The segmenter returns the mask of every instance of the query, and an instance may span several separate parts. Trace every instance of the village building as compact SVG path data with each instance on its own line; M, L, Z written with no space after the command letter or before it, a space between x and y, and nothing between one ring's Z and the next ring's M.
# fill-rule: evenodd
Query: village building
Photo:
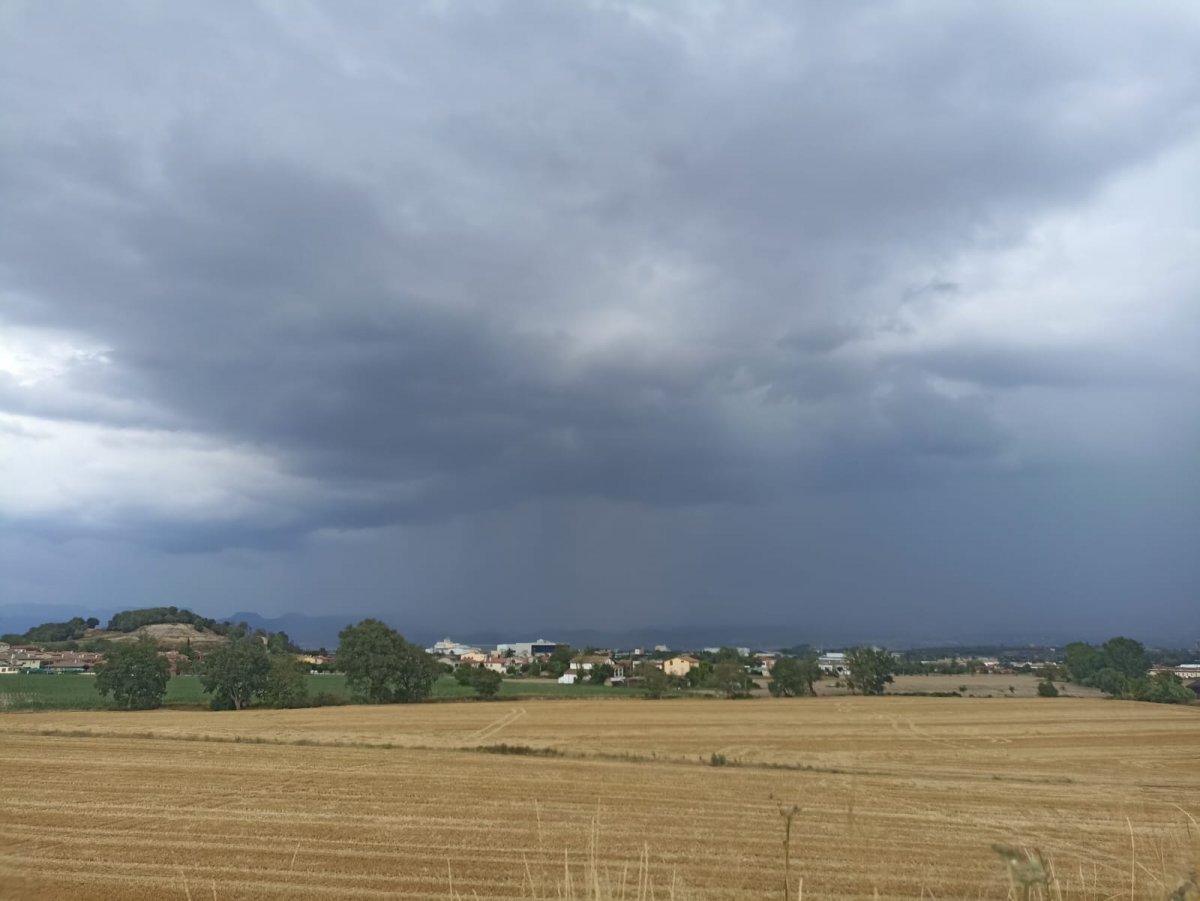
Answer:
M503 643L496 646L496 653L502 655L511 650L515 655L529 657L548 656L555 651L557 643L548 641L544 639L538 639L530 642Z
M425 649L433 657L448 656L458 658L464 658L467 654L480 652L480 648L464 645L447 637L434 643L432 647Z
M334 661L333 655L313 654L296 654L297 661L314 666L326 665Z
M699 659L686 655L682 655L667 659L663 663L663 672L671 676L686 677L689 672L700 664Z
M586 672L603 665L612 665L612 658L608 656L598 655L578 655L570 661L569 668L573 671Z
M843 675L849 671L848 663L844 652L830 652L821 655L818 659L818 665L824 673L830 674L838 676Z

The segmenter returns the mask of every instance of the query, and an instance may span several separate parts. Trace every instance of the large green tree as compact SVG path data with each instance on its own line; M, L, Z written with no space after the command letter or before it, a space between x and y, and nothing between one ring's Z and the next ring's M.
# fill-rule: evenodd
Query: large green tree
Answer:
M1088 686L1096 688L1112 696L1119 696L1123 694L1129 689L1130 681L1123 673L1110 667L1105 667L1095 672L1084 681Z
M271 667L270 657L263 642L252 636L226 642L212 651L205 660L200 676L202 689L213 696L209 705L214 709L229 709L240 710L266 691Z
M660 699L670 690L671 684L670 677L660 669L649 663L643 663L639 669L642 688L648 698L655 699Z
M82 638L88 627L84 619L80 617L75 617L68 621L57 623L44 623L28 630L25 634L24 639L29 642L37 644L72 641Z
M1083 642L1074 642L1066 646L1066 667L1072 681L1099 689L1113 696L1123 696L1134 692L1132 687L1145 681L1151 664L1150 656L1141 642L1125 637L1116 637L1107 641L1099 648Z
M1090 644L1083 642L1071 642L1065 648L1065 665L1072 681L1082 684L1106 666L1104 657L1100 650Z
M610 664L605 663L594 666L588 673L589 682L595 685L603 685L613 677L615 670Z
M721 694L730 699L742 697L748 697L754 683L740 662L735 659L724 659L713 666L712 677L712 684Z
M852 691L866 695L883 695L885 686L893 681L893 674L896 662L894 657L889 651L868 647L855 647L847 652L846 659L849 672L845 678L846 683Z
M292 708L304 706L307 700L307 672L304 664L289 654L280 654L271 655L267 681L263 696L264 701L271 706L282 708Z
M424 650L406 641L402 635L379 620L367 619L356 625L348 626L339 633L338 668L345 673L347 684L358 697L372 703L416 702L429 697L436 675L436 663Z
M1126 637L1116 637L1105 642L1101 649L1105 665L1121 673L1129 680L1144 679L1150 670L1151 662L1150 657L1142 643Z
M697 688L712 684L714 669L714 665L710 662L706 660L701 660L698 664L691 667L683 678L684 678L690 688Z
M154 709L160 706L166 693L170 667L166 658L158 653L157 645L152 638L144 637L134 642L115 644L108 653L106 662L96 668L96 689L105 698L111 694L116 705L121 709L134 710Z
M298 653L300 649L290 638L284 630L279 632L267 633L267 645L268 651L272 654L285 654Z
M1196 700L1196 694L1189 688L1172 672L1158 672L1152 677L1143 677L1132 684L1132 695L1137 700L1159 703L1190 704Z
M495 698L499 692L503 677L501 673L487 668L481 668L476 670L472 683L478 697L485 700L490 700Z
M556 645L546 664L546 668L549 673L556 678L564 674L567 670L572 659L575 655L575 652L569 644L563 644L561 643Z
M790 697L815 694L815 683L821 678L821 671L815 656L809 656L801 659L782 657L776 660L771 670L771 680L768 686L770 693L774 696Z

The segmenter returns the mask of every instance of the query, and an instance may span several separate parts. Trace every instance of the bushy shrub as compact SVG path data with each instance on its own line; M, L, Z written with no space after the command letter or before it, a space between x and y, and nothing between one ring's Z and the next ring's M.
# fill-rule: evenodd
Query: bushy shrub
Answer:
M1188 704L1196 700L1196 694L1171 672L1160 672L1149 678L1136 681L1132 686L1131 693L1135 700L1157 703Z

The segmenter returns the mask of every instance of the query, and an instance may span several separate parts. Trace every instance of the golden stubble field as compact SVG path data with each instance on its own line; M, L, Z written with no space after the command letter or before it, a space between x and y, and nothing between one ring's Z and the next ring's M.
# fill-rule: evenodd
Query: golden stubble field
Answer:
M667 898L779 898L783 881L783 805L800 807L793 824L791 886L809 898L1005 898L1009 883L993 842L1037 847L1053 865L1058 884L1050 897L1166 899L1200 858L1193 817L1200 815L1200 709L1081 699L882 698L722 701L587 700L327 708L295 711L6 714L0 717L0 897L40 899L459 898L590 897L596 876L610 895ZM501 755L472 749L501 743L549 750L560 756Z

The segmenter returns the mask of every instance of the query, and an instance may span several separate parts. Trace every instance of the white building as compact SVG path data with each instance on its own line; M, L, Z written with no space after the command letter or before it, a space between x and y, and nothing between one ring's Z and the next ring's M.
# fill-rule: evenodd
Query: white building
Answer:
M590 671L594 668L604 665L612 665L612 661L611 657L600 655L579 655L572 659L569 664L570 671Z
M528 657L552 654L556 647L557 643L548 641L544 639L537 639L530 642L519 642L498 644L495 650L498 655L502 655L511 650L516 655Z
M849 671L845 652L830 652L821 655L818 659L818 665L823 672L835 675L842 675Z
M453 641L448 637L434 643L433 647L425 649L428 653L436 657L449 656L458 658L472 652L479 652L478 648L467 646Z

